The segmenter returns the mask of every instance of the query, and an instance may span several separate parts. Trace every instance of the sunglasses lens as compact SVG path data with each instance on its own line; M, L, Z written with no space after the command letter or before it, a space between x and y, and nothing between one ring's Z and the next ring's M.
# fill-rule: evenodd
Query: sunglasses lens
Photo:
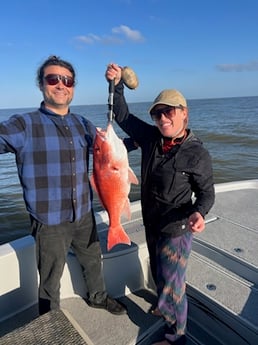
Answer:
M64 76L66 77L62 77L62 81L65 86L68 87L72 87L74 84L74 79L72 77Z
M170 117L171 115L172 110L174 114L176 108L178 108L179 107L174 107L170 106L168 107L167 107L155 110L151 112L151 117L153 121L157 121L161 119L163 113L166 117Z
M58 75L49 75L45 76L45 78L46 82L50 85L54 85L58 84L59 80L59 79Z
M74 86L74 79L72 77L59 75L51 74L48 75L43 78L46 80L47 84L52 86L54 85L56 85L60 82L58 81L62 81L62 82L65 86L70 88L70 87Z
M167 106L166 108L158 109L152 112L151 115L151 116L153 120L159 120L161 118L162 114L166 114L168 109Z

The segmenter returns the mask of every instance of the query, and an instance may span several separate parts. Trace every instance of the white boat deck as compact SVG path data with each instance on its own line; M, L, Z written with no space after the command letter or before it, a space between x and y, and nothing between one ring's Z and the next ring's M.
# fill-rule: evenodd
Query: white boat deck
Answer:
M195 236L187 273L187 292L189 299L189 311L187 344L219 345L258 344L258 214L258 180L224 184L216 186L216 202L207 219L206 231ZM82 298L85 294L76 259L70 254L61 284L61 306L69 320L87 345L150 345L157 337L163 324L162 319L151 315L149 311L156 299L148 267L148 257L140 211L138 202L133 202L132 207L132 221L126 223L125 227L132 241L132 246L119 245L110 252L106 252L107 215L101 212L97 217L98 226L103 254L103 265L107 289L110 294L121 299L128 307L128 315L114 316L105 311L89 308ZM31 344L28 340L23 342L20 334L30 334L42 324L39 334L44 334L44 319L37 318L35 284L36 286L35 269L30 270L25 263L20 276L20 288L8 291L8 286L5 286L5 293L0 294L0 345ZM11 303L24 294L21 285L25 285L30 276L33 283L29 295L33 295L31 299L31 307L13 316ZM1 260L1 253L8 252L7 247L0 248L0 274L6 264L9 254ZM74 334L69 337L69 332L64 328L66 336L66 344L73 344ZM13 247L17 257L21 257L18 242ZM62 341L52 339L51 344L62 345ZM39 336L36 344L47 344ZM4 314L10 316L6 321ZM51 334L46 326L46 333Z

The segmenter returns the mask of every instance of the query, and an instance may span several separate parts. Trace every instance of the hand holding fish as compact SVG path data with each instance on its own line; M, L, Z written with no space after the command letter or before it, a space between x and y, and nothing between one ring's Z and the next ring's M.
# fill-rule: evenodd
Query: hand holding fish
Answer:
M108 82L114 80L114 84L117 85L120 81L122 79L124 84L130 89L135 89L139 84L138 78L134 71L130 67L126 66L125 67L121 67L114 63L109 63L111 64L108 64L105 76Z
M111 64L108 64L105 74L107 81L112 81L113 79L116 86L120 81L122 77L122 67L121 67L114 63L109 63Z

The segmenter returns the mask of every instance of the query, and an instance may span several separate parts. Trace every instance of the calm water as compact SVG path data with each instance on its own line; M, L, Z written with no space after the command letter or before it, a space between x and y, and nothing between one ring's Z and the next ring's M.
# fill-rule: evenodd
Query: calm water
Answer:
M234 181L232 180L258 179L258 97L244 97L242 98L207 99L203 100L190 100L188 103L190 111L190 121L189 126L202 140L210 152L213 160L214 177L216 183ZM23 203L22 194L16 170L14 155L10 154L0 155L0 244L23 236L28 234L29 220ZM92 105L90 106L73 106L72 110L87 117L97 126L106 128L107 105ZM151 103L136 103L130 105L130 110L146 121L150 121L147 111ZM140 180L140 150L129 153L129 157L130 165ZM6 119L13 114L26 112L34 109L0 109L0 122ZM131 190L130 197L132 201L139 198L139 186L133 186ZM101 209L96 196L94 206L96 210ZM116 131L119 136L125 136L119 128L115 126Z

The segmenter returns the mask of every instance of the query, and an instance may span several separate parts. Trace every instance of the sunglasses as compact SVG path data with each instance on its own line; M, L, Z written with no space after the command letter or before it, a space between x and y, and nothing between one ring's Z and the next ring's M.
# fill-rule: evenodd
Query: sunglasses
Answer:
M47 84L53 86L53 85L57 85L61 80L63 84L63 85L69 88L74 86L75 82L73 77L60 75L56 74L49 74L44 77L45 81L46 79Z
M168 106L166 107L154 110L152 110L150 114L153 121L157 121L161 119L162 115L162 114L166 116L164 117L170 118L174 116L175 116L176 110L177 109L182 109L182 106Z

